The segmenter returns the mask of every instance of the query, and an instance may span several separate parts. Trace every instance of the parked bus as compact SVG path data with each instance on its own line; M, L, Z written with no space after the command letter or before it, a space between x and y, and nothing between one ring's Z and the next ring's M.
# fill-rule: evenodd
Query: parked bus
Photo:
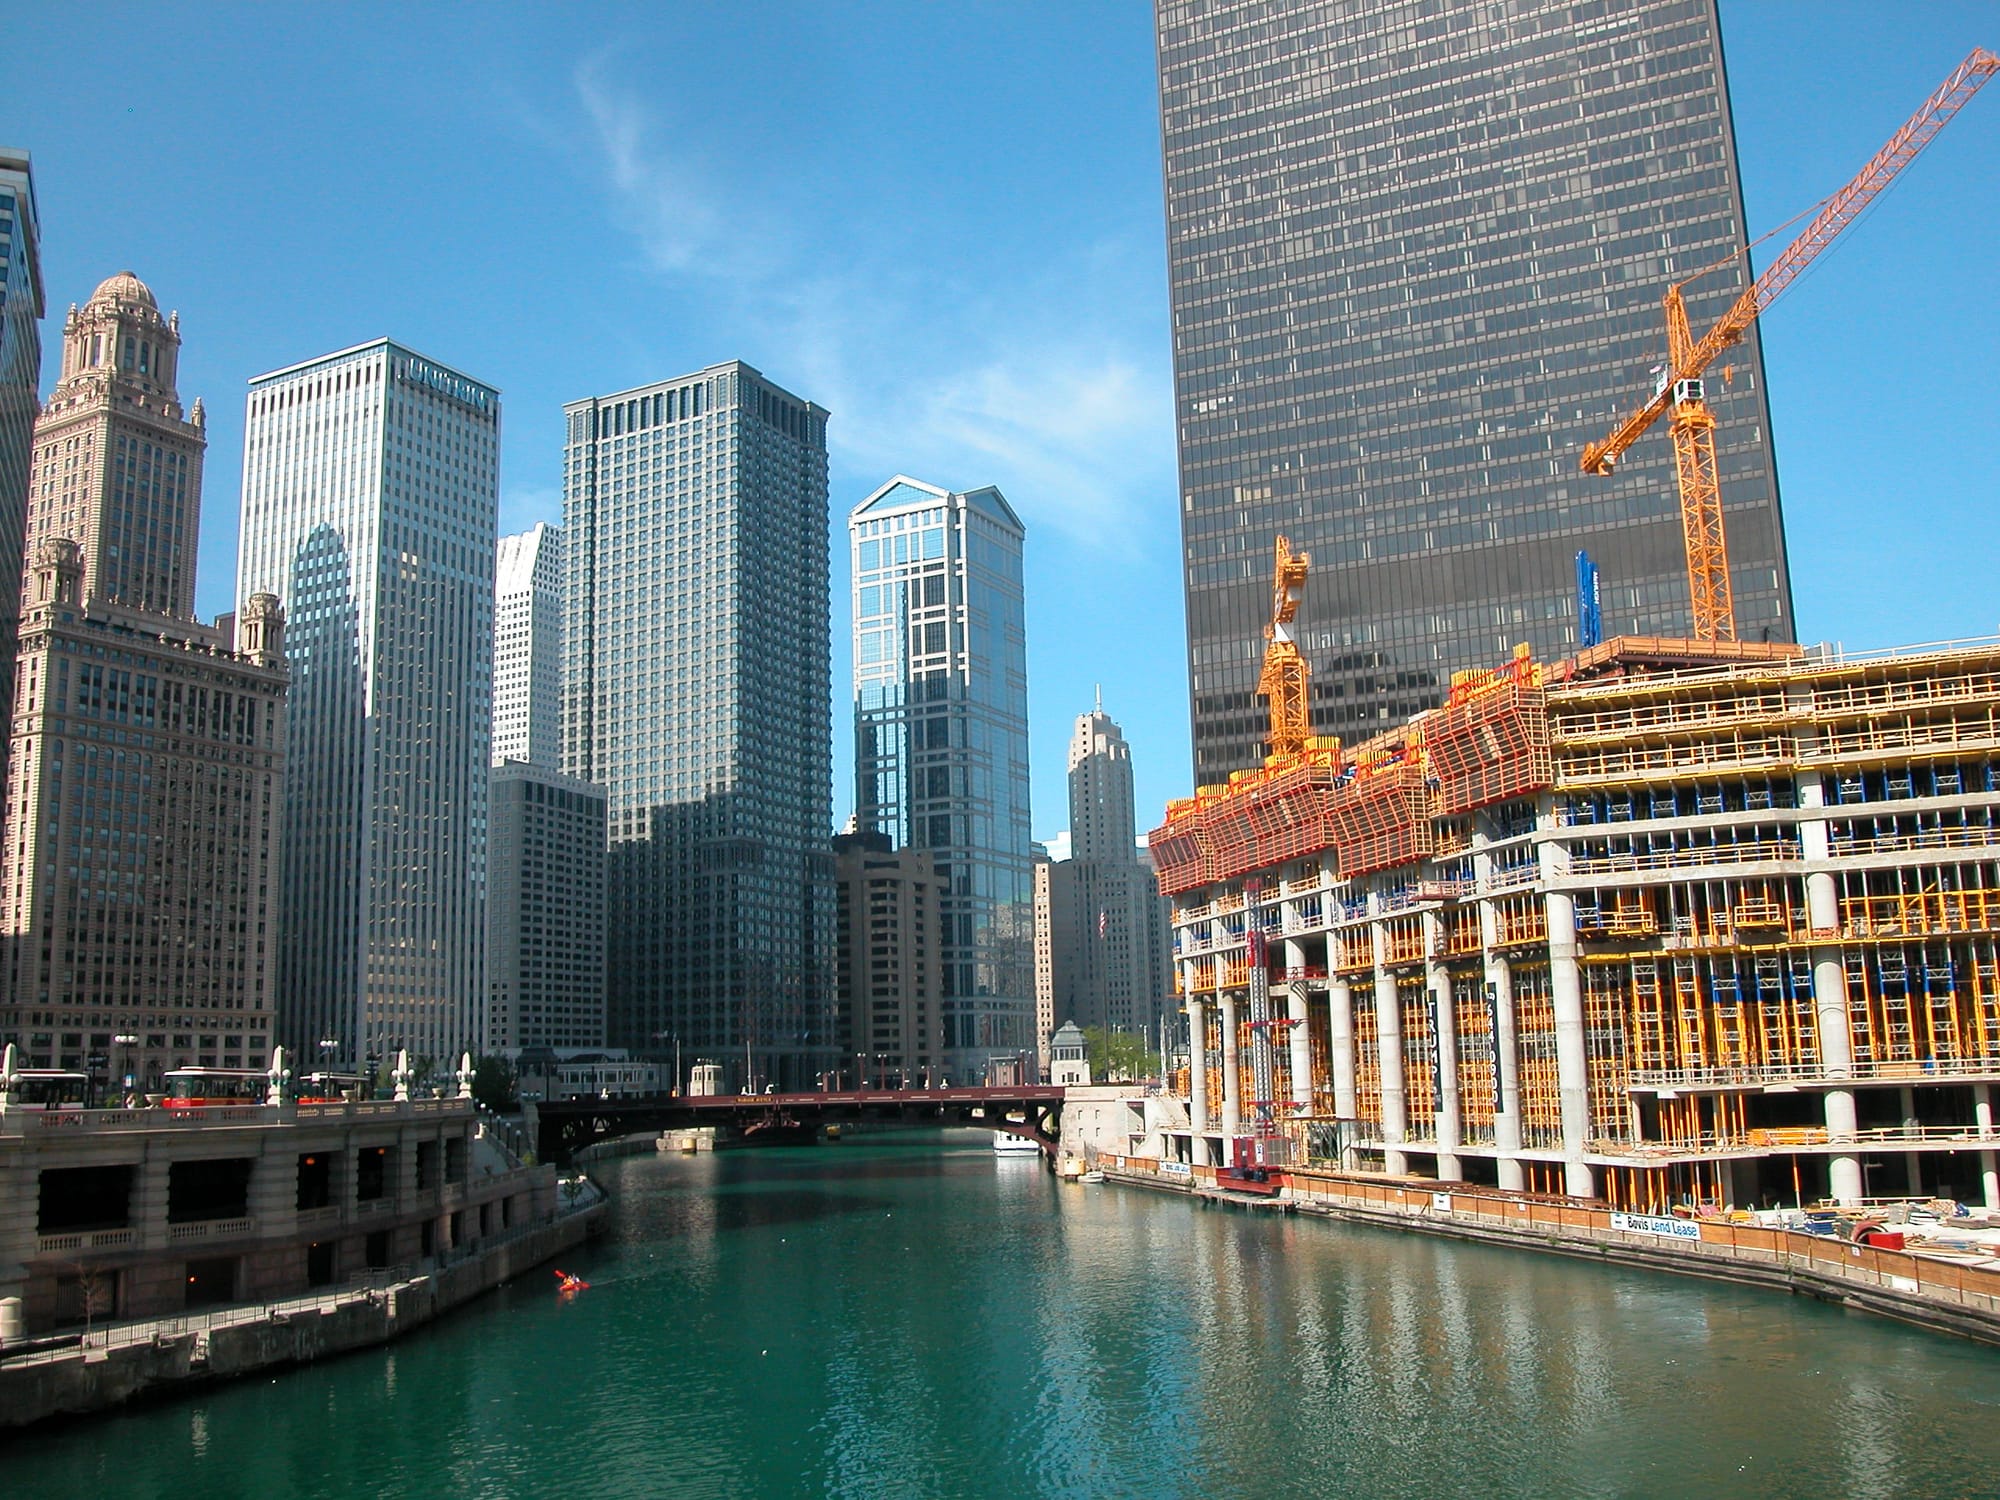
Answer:
M222 1106L262 1105L267 1097L270 1077L263 1071L202 1068L185 1068L169 1071L163 1076L166 1089L165 1108L182 1110Z
M295 1099L300 1104L339 1103L359 1100L365 1097L362 1074L355 1073L315 1072L297 1080L295 1088Z
M81 1110L87 1105L90 1091L90 1080L85 1073L48 1069L22 1069L15 1072L12 1092L16 1108L52 1110Z

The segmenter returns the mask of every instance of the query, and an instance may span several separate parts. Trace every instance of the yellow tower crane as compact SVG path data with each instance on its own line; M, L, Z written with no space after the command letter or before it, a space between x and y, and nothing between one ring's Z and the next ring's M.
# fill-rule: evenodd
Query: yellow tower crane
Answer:
M1856 177L1822 204L1811 222L1698 343L1690 332L1682 288L1735 259L1734 255L1670 287L1663 298L1670 357L1651 399L1602 441L1587 446L1581 459L1584 472L1609 476L1618 457L1671 408L1670 431L1675 450L1695 639L1707 641L1737 639L1714 440L1715 418L1704 398L1703 374L1723 349L1740 342L1752 322L1872 201L2000 67L2000 57L1977 47ZM1274 733L1278 708L1273 698Z
M1293 551L1289 537L1276 538L1271 615L1264 632L1267 643L1257 692L1269 698L1271 757L1296 756L1306 748L1311 733L1308 694L1308 665L1295 640L1292 627L1302 598L1310 562L1309 553Z

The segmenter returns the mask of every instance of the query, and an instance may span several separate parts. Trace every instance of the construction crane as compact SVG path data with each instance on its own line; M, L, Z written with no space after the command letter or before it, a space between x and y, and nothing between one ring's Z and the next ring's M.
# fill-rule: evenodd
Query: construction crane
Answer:
M1292 626L1302 599L1310 562L1309 553L1293 551L1289 537L1276 538L1271 615L1264 632L1267 644L1257 691L1269 699L1271 757L1295 756L1305 749L1311 732L1308 697L1309 668L1293 637Z
M1823 203L1810 223L1698 342L1691 336L1682 288L1736 259L1732 256L1670 287L1663 298L1670 356L1651 399L1604 439L1585 448L1580 465L1589 474L1609 476L1617 459L1671 407L1670 431L1675 450L1695 639L1706 641L1737 639L1714 440L1715 418L1704 398L1703 373L1723 350L1741 341L1749 326L1915 157L2000 66L1993 53L1977 48L1853 180Z

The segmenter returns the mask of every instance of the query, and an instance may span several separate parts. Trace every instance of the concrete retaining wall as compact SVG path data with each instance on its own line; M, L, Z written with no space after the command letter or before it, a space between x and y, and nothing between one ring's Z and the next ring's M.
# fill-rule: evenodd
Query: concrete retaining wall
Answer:
M161 1333L153 1338L0 1361L0 1429L19 1427L54 1417L107 1410L141 1395L168 1394L207 1382L319 1359L377 1345L421 1326L584 1241L607 1210L602 1202L425 1275L378 1290L332 1295L326 1304L232 1322L221 1309L206 1330Z
M1988 1343L2000 1344L2000 1269L1954 1263L1757 1225L1664 1219L1456 1184L1373 1179L1335 1173L1287 1172L1282 1200L1242 1200L1258 1208L1275 1206L1359 1223L1786 1290ZM1168 1175L1150 1158L1105 1157L1099 1163L1113 1181L1235 1200L1216 1184L1214 1169L1199 1166Z

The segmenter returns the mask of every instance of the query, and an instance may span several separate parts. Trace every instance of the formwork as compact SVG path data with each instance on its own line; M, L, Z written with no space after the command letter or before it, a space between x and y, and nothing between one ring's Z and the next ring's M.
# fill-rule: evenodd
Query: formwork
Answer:
M1434 852L1435 842L1429 794L1421 753L1413 750L1394 760L1357 768L1353 778L1332 792L1326 809L1342 874L1351 878L1427 858Z
M1424 752L1437 781L1439 810L1444 815L1460 814L1549 788L1555 778L1546 701L1538 665L1520 653L1510 666L1494 673L1460 674L1445 707L1424 724Z

